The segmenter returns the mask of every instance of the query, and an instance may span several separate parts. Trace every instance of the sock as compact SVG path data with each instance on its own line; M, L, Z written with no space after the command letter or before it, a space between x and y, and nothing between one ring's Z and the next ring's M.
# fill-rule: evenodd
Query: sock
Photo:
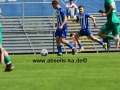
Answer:
M70 43L69 43L66 45L72 49L74 49L74 46Z
M82 48L82 44L78 44L79 47Z
M6 55L5 60L6 65L12 64L11 63L11 61L9 56L7 56Z
M114 40L114 36L112 35L107 35L108 36L105 38L110 39Z
M57 46L58 53L60 54L61 53L62 55L62 51L61 46Z
M104 43L102 41L98 42L102 45L104 45Z
M119 39L115 37L114 36L114 41L118 41Z

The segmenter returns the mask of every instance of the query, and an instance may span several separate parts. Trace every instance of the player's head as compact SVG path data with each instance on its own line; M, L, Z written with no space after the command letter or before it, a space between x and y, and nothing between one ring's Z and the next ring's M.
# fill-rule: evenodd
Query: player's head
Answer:
M53 0L52 3L52 5L54 9L58 9L59 1L57 0Z
M71 38L75 35L73 33L70 33L70 38Z
M79 11L80 14L84 13L84 7L82 6L80 6L78 7Z
M73 2L73 0L69 0L70 6Z

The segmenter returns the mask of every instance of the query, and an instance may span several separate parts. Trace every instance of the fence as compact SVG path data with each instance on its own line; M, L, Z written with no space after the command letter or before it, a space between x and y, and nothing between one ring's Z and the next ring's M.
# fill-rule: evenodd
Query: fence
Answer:
M4 18L2 17L14 17L12 18L17 17L22 17L23 21L22 19L23 28L24 30L24 18L29 16L32 17L30 16L36 17L43 16L41 15L46 16L53 16L54 12L54 9L51 9L51 11L46 8L52 8L51 2L8 2L10 3L6 2L2 2L4 3L0 3L0 6L2 10L2 15L0 15L0 16L2 19L2 24L4 22ZM49 14L47 13L45 12L49 12ZM46 6L48 7L45 7ZM32 9L33 8L35 9Z

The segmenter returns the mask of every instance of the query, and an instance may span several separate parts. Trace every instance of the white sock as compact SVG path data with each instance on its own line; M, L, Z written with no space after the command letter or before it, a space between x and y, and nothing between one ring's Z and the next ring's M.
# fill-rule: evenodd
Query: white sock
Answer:
M114 36L114 41L118 41L119 39L115 37Z

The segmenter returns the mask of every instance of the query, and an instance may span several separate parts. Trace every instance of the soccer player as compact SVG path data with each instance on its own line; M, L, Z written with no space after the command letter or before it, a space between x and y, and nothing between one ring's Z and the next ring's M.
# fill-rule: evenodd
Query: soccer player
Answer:
M119 25L120 21L117 15L116 5L114 0L104 0L104 3L105 11L99 10L99 14L100 13L105 17L107 17L107 22L103 25L98 33L99 36L104 39L111 39L115 41L116 43L116 48L118 48L119 44L119 33L120 25L119 27L120 23ZM112 32L112 35L109 34Z
M4 71L4 72L8 72L14 69L14 67L11 62L11 60L9 56L7 51L2 47L2 27L0 23L0 63L4 63L5 61L6 67Z
M107 43L104 43L97 38L93 36L90 30L88 22L88 18L91 18L93 20L94 26L96 29L97 27L97 23L96 25L95 18L93 16L88 13L84 12L84 7L83 6L79 6L78 9L79 9L79 13L77 17L78 18L72 21L80 22L81 28L82 29L78 31L75 36L77 42L79 47L80 47L80 51L79 49L80 52L84 51L84 49L79 39L79 37L84 36L86 36L92 40L93 40L101 44L101 46L102 44L106 51L107 49Z
M66 24L67 20L66 13L64 9L61 7L60 6L58 0L53 0L52 3L53 8L57 10L56 11L57 23L55 24L57 27L57 29L55 33L56 41L58 52L58 56L62 56L62 52L61 45L59 44L64 43L65 44L72 49L72 53L74 56L75 53L74 46L66 40L65 39L67 35L68 27L67 22Z

